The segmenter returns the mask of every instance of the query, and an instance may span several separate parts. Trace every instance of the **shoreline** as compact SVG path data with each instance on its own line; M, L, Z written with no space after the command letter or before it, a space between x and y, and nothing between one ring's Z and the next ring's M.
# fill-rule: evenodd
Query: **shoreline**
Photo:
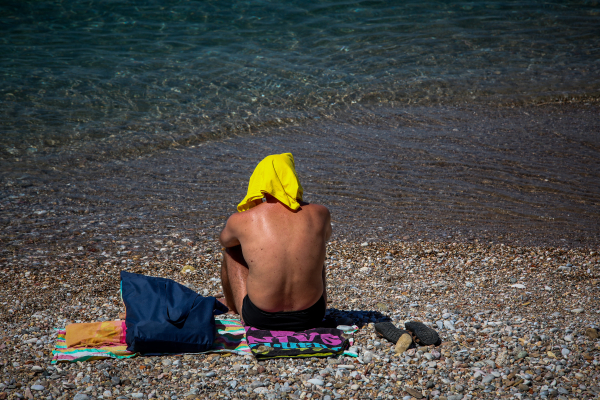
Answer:
M582 109L547 107L510 109L419 107L397 109L375 108L363 115L280 129L267 129L253 135L215 140L192 146L175 148L128 159L99 159L82 153L79 160L66 158L63 164L58 158L51 164L8 165L0 175L3 192L0 198L1 215L0 256L28 244L54 246L56 242L78 246L120 235L130 235L151 240L176 231L185 234L222 224L243 196L253 166L267 154L292 151L297 160L297 166L305 191L305 200L326 205L332 212L334 228L341 239L361 241L402 240L428 240L570 247L600 245L599 214L600 194L600 141L592 134L600 128L595 105Z

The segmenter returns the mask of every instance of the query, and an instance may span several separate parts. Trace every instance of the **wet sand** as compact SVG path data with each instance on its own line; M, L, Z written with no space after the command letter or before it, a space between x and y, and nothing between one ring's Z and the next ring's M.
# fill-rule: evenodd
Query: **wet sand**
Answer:
M175 233L194 239L214 236L244 194L253 167L267 154L292 151L305 192L305 200L326 205L332 212L335 238L365 241L394 240L427 240L566 246L597 246L600 240L600 137L600 114L597 107L550 106L530 108L461 108L363 109L359 118L355 114L282 130L275 128L251 135L217 140L114 160L101 155L101 143L94 153L63 153L25 160L3 160L0 178L2 193L0 260L4 261L38 251L90 246L112 238L139 239L148 250L152 250L151 240Z

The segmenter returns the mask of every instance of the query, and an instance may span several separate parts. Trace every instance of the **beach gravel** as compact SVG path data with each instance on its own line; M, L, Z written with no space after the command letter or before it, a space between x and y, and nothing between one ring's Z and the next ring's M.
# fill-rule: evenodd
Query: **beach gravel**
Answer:
M596 248L522 247L488 243L406 242L397 240L369 242L335 240L329 244L327 262L329 317L359 326L353 349L359 357L257 360L249 356L217 354L140 357L126 360L107 360L51 365L51 352L56 338L54 329L71 323L117 319L122 307L118 293L120 269L171 278L203 294L212 295L220 293L220 248L209 232L191 240L185 232L173 232L146 242L124 237L101 241L74 247L46 247L4 255L0 269L3 296L0 305L0 398L89 399L159 399L252 398L269 399L408 398L452 399L539 398L597 398L600 394L600 343L598 339L600 263ZM406 321L420 321L438 330L442 345L411 348L396 355L395 345L376 335L372 324L387 320L403 329ZM569 264L569 270L557 268Z

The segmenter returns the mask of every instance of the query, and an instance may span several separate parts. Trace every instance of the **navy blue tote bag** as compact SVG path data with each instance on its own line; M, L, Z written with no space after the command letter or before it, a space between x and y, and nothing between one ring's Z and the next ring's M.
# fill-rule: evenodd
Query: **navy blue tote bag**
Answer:
M210 350L214 340L216 331L214 316L228 311L228 308L212 297L203 297L192 290L178 283L166 278L153 277L121 271L121 285L122 297L126 307L126 334L127 350L147 354L182 353L192 353Z

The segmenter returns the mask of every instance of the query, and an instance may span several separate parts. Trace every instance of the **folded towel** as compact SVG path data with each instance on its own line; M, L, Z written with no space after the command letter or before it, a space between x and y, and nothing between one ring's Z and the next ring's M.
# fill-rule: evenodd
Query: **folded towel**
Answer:
M66 344L66 329L56 329L57 335L57 339L55 344L55 348L52 353L53 357L51 363L55 364L58 362L72 362L94 360L110 358L117 359L122 359L134 357L136 353L127 351L127 344L96 347L92 347L68 348ZM111 321L119 323L124 321Z
M115 345L122 345L126 344L125 337L126 330L125 321L108 321L104 322L84 323L79 323L67 325L65 338L67 348L93 347L99 347Z
M257 359L262 359L286 357L296 358L297 357L325 357L342 355L349 346L349 341L351 334L335 328L316 328L298 332L289 331L263 330L246 326L246 336L248 344L253 353Z
M65 329L57 329L58 336L53 353L52 365L58 362L72 362L103 359L110 358L116 359L131 358L138 354L128 351L124 339L122 339L124 344L120 345L97 347L89 345L83 346L76 348L67 346ZM233 319L216 319L215 321L217 332L211 349L202 353L230 353L242 355L251 355L252 353L247 344L244 328L239 320ZM73 324L68 326L72 329L78 329L71 325L92 325L90 324ZM125 321L111 321L109 322L120 324ZM125 327L123 327L123 336L125 333ZM84 337L81 342L87 341Z

